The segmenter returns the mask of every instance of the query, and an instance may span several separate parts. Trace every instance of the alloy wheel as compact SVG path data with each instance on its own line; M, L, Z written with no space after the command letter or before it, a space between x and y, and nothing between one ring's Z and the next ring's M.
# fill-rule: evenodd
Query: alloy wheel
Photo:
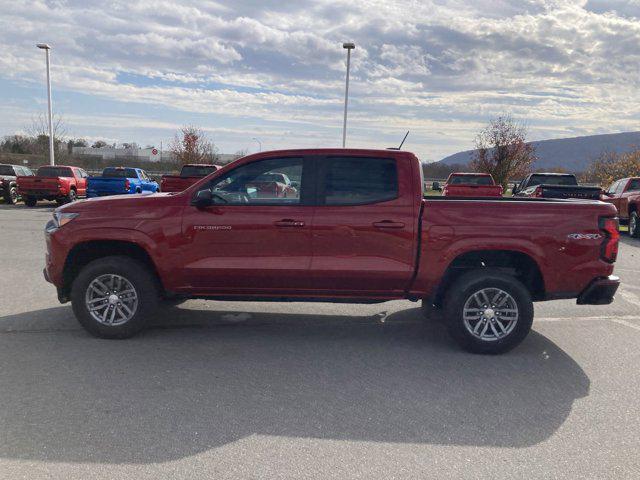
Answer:
M139 301L137 292L129 280L119 275L111 274L104 274L94 279L87 288L85 296L85 305L92 318L100 324L111 326L116 326L124 324L132 319L137 310Z
M507 337L515 328L519 318L517 302L508 292L498 288L484 288L470 295L463 306L463 316L464 326L471 335L483 341L495 341Z

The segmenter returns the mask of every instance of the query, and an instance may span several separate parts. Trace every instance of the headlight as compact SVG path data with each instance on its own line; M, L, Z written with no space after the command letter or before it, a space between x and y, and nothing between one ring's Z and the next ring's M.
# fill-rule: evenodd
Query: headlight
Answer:
M79 215L78 213L69 213L59 212L55 211L53 215L53 219L48 222L45 228L47 233L51 233L62 227L71 221Z

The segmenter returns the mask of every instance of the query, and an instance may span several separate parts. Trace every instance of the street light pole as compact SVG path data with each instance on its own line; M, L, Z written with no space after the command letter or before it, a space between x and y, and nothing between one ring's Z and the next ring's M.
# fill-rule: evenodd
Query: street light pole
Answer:
M251 139L255 141L259 144L259 152L261 152L262 148L262 144L260 140L259 139L254 137L254 138Z
M51 89L50 66L50 51L51 47L47 44L37 44L36 46L40 49L45 50L46 54L46 63L47 83L48 105L48 116L49 138L50 164L53 165L55 164L54 152L54 138L52 112L52 98Z
M343 134L342 147L345 148L346 144L346 138L347 116L348 100L349 84L350 66L350 62L351 50L356 48L354 43L343 43L343 48L347 50L346 80L345 95L344 111L343 130Z

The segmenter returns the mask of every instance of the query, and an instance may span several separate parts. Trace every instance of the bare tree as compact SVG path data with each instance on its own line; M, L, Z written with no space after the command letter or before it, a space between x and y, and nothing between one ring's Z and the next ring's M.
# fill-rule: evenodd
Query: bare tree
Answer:
M47 117L42 114L33 117L30 125L25 129L29 135L34 138L34 144L32 153L49 155L49 126ZM54 115L53 122L53 128L54 148L56 152L60 152L60 148L63 142L67 132L65 124L60 116Z
M481 131L476 138L476 150L469 165L476 171L491 174L496 182L506 191L509 180L522 177L531 171L532 164L536 161L535 149L532 145L526 142L527 128L523 123L516 121L509 115L504 115L491 120L488 126Z
M170 150L176 157L180 164L203 163L213 163L217 158L215 146L208 139L202 130L194 126L185 126L176 134L170 146Z

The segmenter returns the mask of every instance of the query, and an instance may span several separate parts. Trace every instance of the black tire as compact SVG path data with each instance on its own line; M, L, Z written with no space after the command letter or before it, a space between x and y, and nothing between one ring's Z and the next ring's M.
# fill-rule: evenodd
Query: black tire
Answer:
M77 201L77 194L76 190L72 189L71 189L68 194L65 200L65 203L70 203L75 201L76 199Z
M495 270L476 270L461 276L450 288L445 299L446 320L449 333L463 349L473 353L490 354L498 354L506 352L512 349L522 342L531 329L533 318L533 305L530 293L526 287L514 277ZM499 328L495 321L507 326L508 332L502 337L497 337L491 332L487 332L497 338L490 340L478 338L466 327L463 313L464 307L468 300L474 306L473 295L484 289L498 289L508 294L517 307L517 319L510 331L504 316L499 319L498 308L493 309L489 304L486 311L492 317L484 317L483 329L485 324L498 332Z
M15 186L11 186L13 187L10 187L8 192L6 192L5 199L5 203L12 205L15 205L18 201L19 196L18 195L17 189Z
M27 196L27 197L24 198L25 205L28 207L35 207L37 204L37 198Z
M630 237L635 238L640 238L640 217L636 211L632 211L629 219L628 232Z
M142 192L141 188L136 188L136 194L141 194Z
M95 260L84 266L73 283L71 291L71 300L74 313L79 322L88 332L97 337L112 339L122 339L132 337L145 327L147 322L157 309L160 298L158 284L153 275L145 265L129 257L121 256L111 256ZM106 325L93 318L87 307L85 299L91 282L95 279L108 274L118 275L126 279L134 288L137 295L138 303L133 316L127 321L119 325Z

